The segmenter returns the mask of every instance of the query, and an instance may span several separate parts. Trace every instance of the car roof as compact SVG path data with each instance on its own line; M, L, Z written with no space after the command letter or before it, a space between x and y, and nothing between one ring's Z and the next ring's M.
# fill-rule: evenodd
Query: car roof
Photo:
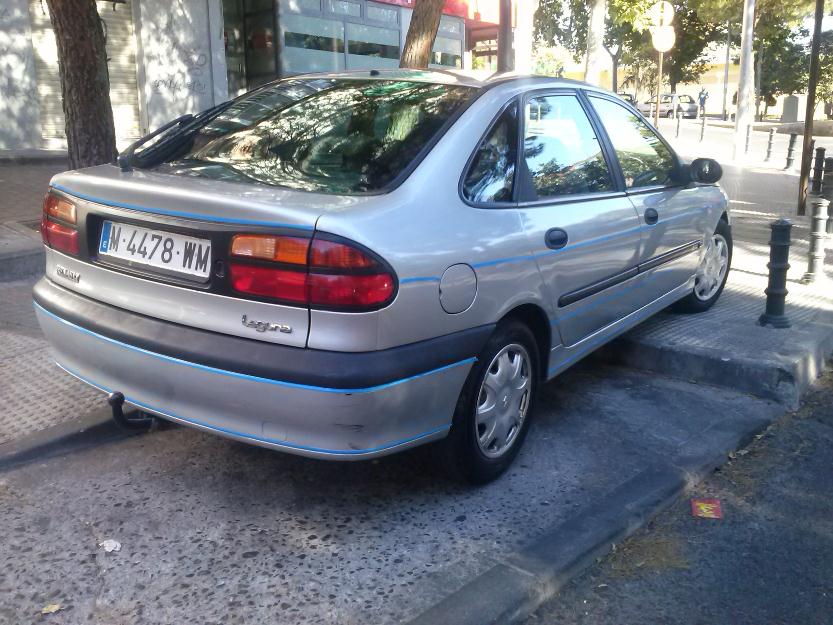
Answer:
M585 82L565 78L510 72L496 73L480 78L464 71L432 69L425 70L403 69L373 69L365 70L295 75L291 77L308 79L319 78L331 78L377 80L397 80L458 85L484 89L504 85L508 86L521 84L533 87L560 87L580 88L609 93L605 90Z

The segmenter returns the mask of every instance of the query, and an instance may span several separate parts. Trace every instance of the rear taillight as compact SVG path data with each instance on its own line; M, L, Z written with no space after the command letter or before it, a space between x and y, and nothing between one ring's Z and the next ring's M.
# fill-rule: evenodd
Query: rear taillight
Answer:
M79 251L79 233L74 226L77 218L75 205L68 201L49 192L44 198L43 213L41 223L41 233L44 244L56 250L73 255L77 255Z
M248 234L235 236L232 241L229 271L233 289L239 292L286 302L320 308L360 311L377 309L389 303L395 295L396 281L392 271L379 259L350 242L317 236L310 240L296 237Z

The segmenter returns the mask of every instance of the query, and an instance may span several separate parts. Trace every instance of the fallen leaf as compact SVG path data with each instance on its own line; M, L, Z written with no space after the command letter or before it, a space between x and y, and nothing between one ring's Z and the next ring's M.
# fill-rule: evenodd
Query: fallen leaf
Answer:
M41 614L45 615L50 614L57 612L63 608L60 604L48 604L41 609Z
M107 539L103 541L97 546L104 549L107 553L120 551L121 547L121 543L115 540L111 539Z

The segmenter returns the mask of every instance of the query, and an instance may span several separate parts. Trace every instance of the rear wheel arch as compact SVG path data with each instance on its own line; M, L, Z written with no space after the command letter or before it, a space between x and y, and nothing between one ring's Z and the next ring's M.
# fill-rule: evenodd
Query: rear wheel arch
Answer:
M539 377L545 380L548 369L548 360L551 348L552 333L550 320L545 312L539 305L530 303L520 305L507 312L500 321L515 320L527 326L535 338L539 354Z

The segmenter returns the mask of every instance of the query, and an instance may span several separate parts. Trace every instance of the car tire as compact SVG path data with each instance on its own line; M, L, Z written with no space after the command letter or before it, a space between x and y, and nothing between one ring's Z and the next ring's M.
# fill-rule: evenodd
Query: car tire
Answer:
M666 117L670 119L673 118L674 118L674 114L673 110L669 110L666 114Z
M472 484L485 484L500 476L511 464L524 442L531 420L540 376L539 367L540 359L535 338L527 326L517 321L511 320L500 323L479 355L467 378L458 400L449 435L439 446L443 462L450 474ZM490 441L488 404L494 400L493 419L494 441ZM491 388L508 374L516 375L507 379L507 385L502 388ZM518 420L514 434L509 424ZM526 391L518 390L522 383L526 384ZM515 359L519 359L516 374ZM486 381L488 375L492 384Z
M725 220L721 219L708 243L696 275L694 288L686 297L675 303L672 307L673 311L687 314L704 312L708 310L716 303L723 291L731 266L733 244L732 239L731 228ZM719 259L725 260L725 269L721 266L715 269L714 264ZM720 249L721 245L725 246L725 252ZM708 285L705 276L708 272ZM708 271L704 272L706 266Z

